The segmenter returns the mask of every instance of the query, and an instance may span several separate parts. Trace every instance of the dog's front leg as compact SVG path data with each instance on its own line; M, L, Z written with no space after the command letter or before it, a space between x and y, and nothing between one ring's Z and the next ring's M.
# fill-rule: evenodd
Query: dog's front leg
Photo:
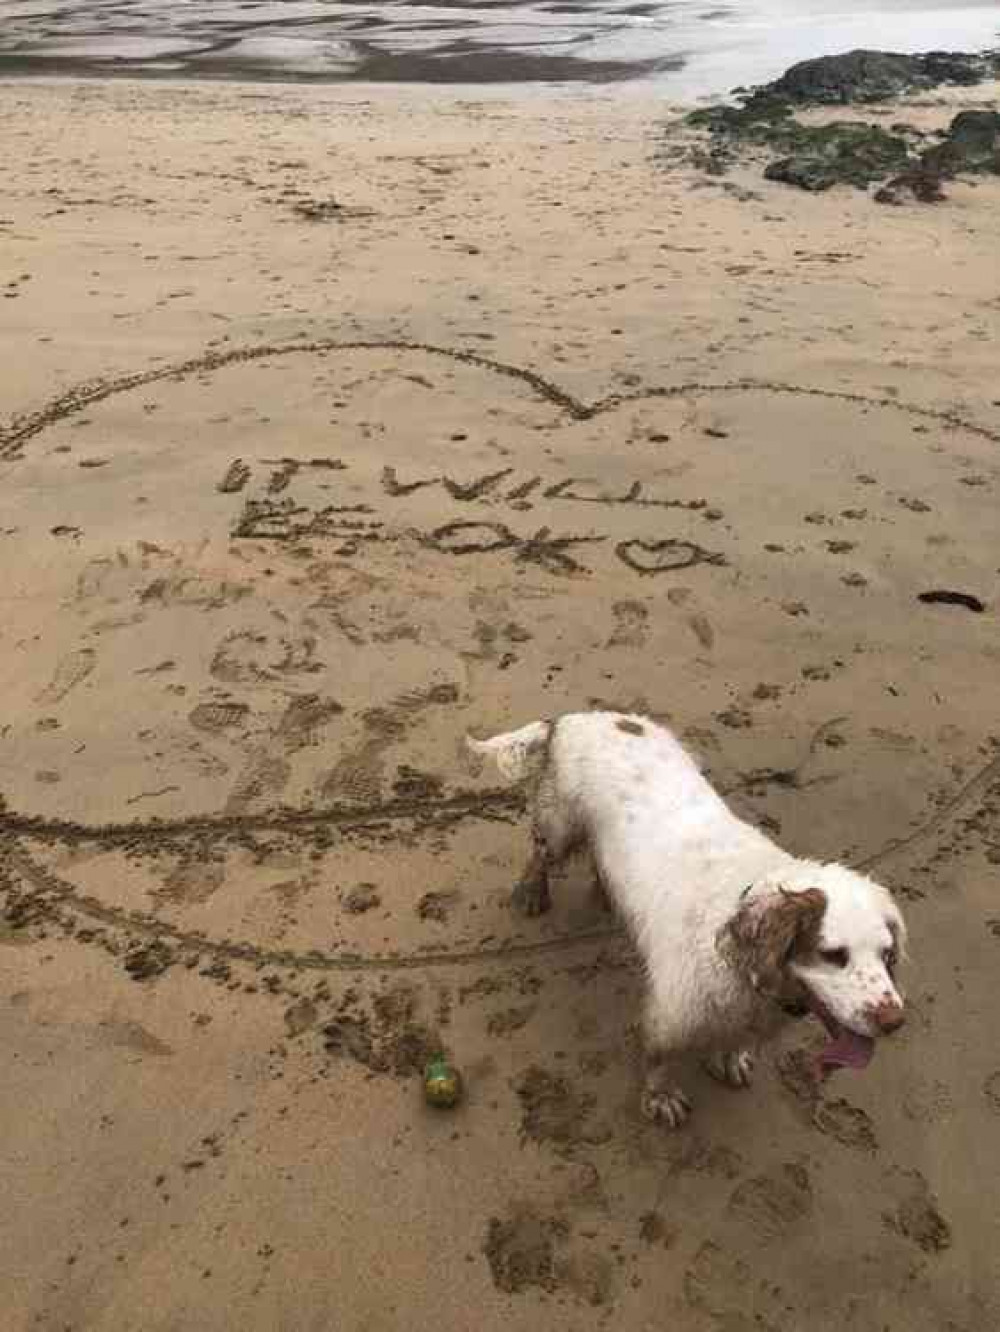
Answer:
M751 1087L754 1067L754 1055L750 1049L737 1049L735 1050L716 1050L705 1056L702 1062L707 1072L718 1081L736 1089L745 1089Z
M640 1102L642 1114L652 1122L662 1123L673 1129L680 1128L691 1113L691 1104L683 1089L674 1081L673 1068L674 1056L683 1044L679 1034L672 1026L651 996L647 1001L644 1023L644 1084Z
M660 1050L647 1049L645 1060L645 1077L641 1100L641 1110L644 1117L653 1122L662 1123L673 1129L679 1128L687 1119L691 1112L691 1104L683 1089L674 1081L672 1064L668 1054Z

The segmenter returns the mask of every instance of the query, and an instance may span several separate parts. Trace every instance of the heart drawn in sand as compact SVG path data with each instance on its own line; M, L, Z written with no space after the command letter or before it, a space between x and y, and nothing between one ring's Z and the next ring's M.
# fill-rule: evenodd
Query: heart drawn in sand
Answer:
M726 561L721 554L707 551L693 542L674 538L657 540L632 539L619 543L616 548L618 556L636 572L642 575L652 575L687 568L699 563L722 564Z
M140 931L180 952L330 970L468 964L517 950L577 945L570 915L545 938L513 935L505 905L520 852L519 792L479 787L456 758L465 731L567 705L664 710L758 817L818 855L870 862L926 824L926 795L948 770L976 771L979 739L972 725L944 727L944 707L955 694L955 635L972 664L986 647L984 617L968 615L925 644L919 675L912 674L914 598L931 582L925 510L911 504L917 452L937 531L951 535L947 572L953 587L989 586L996 523L991 487L963 484L971 469L1000 486L999 433L915 406L818 388L740 383L638 387L634 395L584 403L533 371L448 349L399 344L318 342L217 351L79 388L0 429L0 459L29 461L4 481L21 526L3 545L22 592L6 609L8 630L31 647L31 667L7 653L0 678L20 761L4 772L0 833L19 842L18 874L64 907L134 940ZM988 714L994 679L986 664L961 676L961 715ZM476 884L450 905L446 927L420 911L426 892L453 893L474 865ZM108 465L80 470L78 425L84 412ZM165 424L139 474L130 441L147 437L151 404ZM349 909L356 888L387 904L378 917ZM707 427L740 438L739 451L704 448ZM810 465L789 465L789 441L810 438ZM815 741L833 717L850 717L835 746ZM815 769L794 786L769 777L807 762ZM62 880L64 846L93 847ZM122 535L141 473L147 501ZM331 931L331 881L343 886L335 934ZM262 379L272 400L295 408L261 415ZM905 730L905 751L884 742L890 723ZM41 576L36 534L53 543ZM779 694L796 700L784 719L771 704ZM81 532L71 543L49 536L56 525ZM861 458L877 459L878 479L859 471ZM385 829L400 828L403 863Z

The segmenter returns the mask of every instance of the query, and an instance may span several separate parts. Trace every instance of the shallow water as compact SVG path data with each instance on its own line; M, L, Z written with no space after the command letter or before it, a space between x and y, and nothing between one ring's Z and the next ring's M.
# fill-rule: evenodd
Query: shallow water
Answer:
M996 0L438 0L434 3L364 0L0 0L0 74L73 73L280 79L472 83L653 80L669 95L696 97L771 78L799 58L863 46L910 51L933 49L977 50L1000 43L1000 11Z

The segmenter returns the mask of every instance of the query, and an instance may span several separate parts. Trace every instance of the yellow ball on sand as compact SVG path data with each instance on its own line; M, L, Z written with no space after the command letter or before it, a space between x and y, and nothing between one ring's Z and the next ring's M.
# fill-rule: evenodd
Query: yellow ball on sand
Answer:
M442 1056L429 1061L424 1074L424 1091L427 1102L436 1108L452 1108L459 1103L462 1093L461 1075Z

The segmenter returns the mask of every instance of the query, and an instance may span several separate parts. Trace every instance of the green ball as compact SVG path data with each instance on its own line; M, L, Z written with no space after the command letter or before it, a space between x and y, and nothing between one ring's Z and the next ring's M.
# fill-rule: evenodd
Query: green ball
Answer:
M424 1094L429 1105L439 1108L452 1108L458 1104L462 1095L462 1087L460 1075L442 1056L429 1061L424 1074Z

